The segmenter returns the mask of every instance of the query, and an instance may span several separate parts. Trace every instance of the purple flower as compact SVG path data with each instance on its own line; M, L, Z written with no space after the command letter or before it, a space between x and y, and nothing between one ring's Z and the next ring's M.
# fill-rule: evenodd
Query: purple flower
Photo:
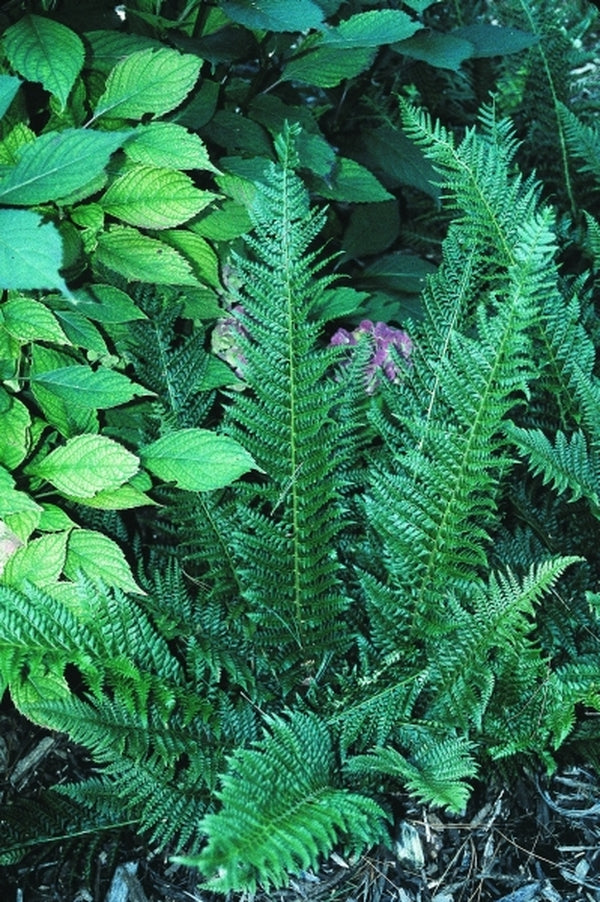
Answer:
M397 354L409 365L413 345L409 335L404 331L391 326L384 322L373 323L369 320L362 320L356 329L351 332L343 328L339 328L330 339L330 346L355 346L366 334L373 345L373 352L368 364L366 372L366 394L373 394L380 382L382 372L387 380L393 383L399 383L402 375L402 369L395 358ZM391 348L395 349L396 355L392 356Z

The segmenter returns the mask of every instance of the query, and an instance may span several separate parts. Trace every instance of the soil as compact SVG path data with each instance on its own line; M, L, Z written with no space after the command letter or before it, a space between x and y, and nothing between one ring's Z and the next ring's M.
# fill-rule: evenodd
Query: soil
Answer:
M495 779L477 787L464 817L451 817L405 802L389 849L374 849L355 861L334 853L316 874L308 873L291 880L287 889L257 896L254 902L523 902L600 902L600 779L590 768L571 767L558 770L551 778L522 773L508 788ZM128 828L110 832L100 828L90 830L75 842L60 839L33 846L28 853L0 869L0 901L7 902L216 902L216 898L198 886L198 874L146 849ZM90 770L87 757L64 737L36 728L7 706L0 715L0 847L5 836L8 806L36 801L46 786L78 780ZM244 897L227 902L250 902Z

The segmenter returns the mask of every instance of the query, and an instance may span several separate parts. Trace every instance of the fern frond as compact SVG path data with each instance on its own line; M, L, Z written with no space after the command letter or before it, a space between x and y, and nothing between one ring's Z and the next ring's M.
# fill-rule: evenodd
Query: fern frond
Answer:
M214 392L204 389L204 384L208 381L210 366L216 362L205 349L206 337L202 325L196 325L191 333L183 324L182 317L184 308L181 300L167 296L144 285L144 301L142 306L147 315L147 319L131 323L129 329L129 354L140 382L157 395L154 429L165 428L168 421L172 429L198 426L204 423L214 400ZM155 434L143 438L155 438Z
M384 829L385 813L375 802L366 797L338 787L334 777L334 757L331 739L323 722L315 716L295 713L288 718L268 718L268 734L252 748L237 751L231 758L218 795L222 808L204 817L201 827L209 840L200 854L187 862L196 865L209 878L206 885L215 891L245 890L253 893L259 885L266 889L283 884L291 873L317 866L321 856L328 854L336 844L345 841L357 849L381 840Z
M379 782L383 776L394 778L422 803L444 808L454 812L464 810L472 788L466 781L477 774L477 765L473 756L474 744L462 738L440 736L426 729L414 726L402 736L411 749L412 754L404 755L396 748L389 746L375 748L371 753L350 758L346 767L348 773L363 776L373 775Z
M0 868L19 862L32 849L59 842L64 855L72 859L82 857L81 852L87 846L97 845L100 831L116 830L130 824L122 818L107 819L97 813L89 812L81 805L62 797L54 790L44 790L35 798L22 797L1 807L2 835L0 842ZM83 877L85 872L80 872L78 876Z
M600 181L600 132L592 125L585 123L571 110L564 103L558 103L558 110L563 129L567 147L570 152L577 160L577 168L582 173L590 175L598 182Z
M542 475L543 484L550 484L559 494L569 491L571 502L583 497L589 501L596 512L600 504L600 463L594 450L588 449L585 435L580 431L575 432L569 437L559 430L553 444L540 429L524 429L509 423L507 430L507 434L527 460L533 473Z
M337 353L317 347L323 323L311 315L330 280L320 274L322 266L310 246L324 225L324 214L310 211L306 189L290 167L293 156L293 135L289 132L279 141L280 162L272 167L268 185L259 188L253 213L254 233L246 239L251 258L238 256L235 262L242 281L239 312L243 378L250 390L236 396L227 410L223 428L252 452L267 478L253 484L248 482L236 489L237 505L229 535L249 619L258 626L252 640L268 652L275 666L300 670L295 679L317 670L324 657L345 645L336 623L349 604L344 589L341 564L336 547L343 528L341 497L335 481L347 427L338 425L331 413L339 403L342 387L329 374Z

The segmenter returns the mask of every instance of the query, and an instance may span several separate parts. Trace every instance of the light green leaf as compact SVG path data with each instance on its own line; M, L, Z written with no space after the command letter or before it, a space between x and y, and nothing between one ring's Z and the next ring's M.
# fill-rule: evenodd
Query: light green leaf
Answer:
M0 75L0 118L5 114L13 100L21 84L20 79L14 76L2 74L4 75Z
M127 402L137 395L147 395L152 393L130 380L127 376L106 367L100 367L95 370L85 365L73 365L34 375L31 381L53 392L60 398L69 404L73 404L92 409L107 409L118 406Z
M5 209L0 211L0 289L19 289L56 288L69 297L70 293L58 270L62 264L62 240L58 231L52 223L44 223L41 216L29 210L15 210Z
M126 293L110 285L99 283L74 292L74 302L78 309L86 316L95 321L107 324L117 324L147 318L143 312L131 299Z
M11 515L26 512L40 512L41 508L29 495L15 488L15 481L9 472L2 466L0 466L0 517L5 519Z
M64 569L65 575L75 581L81 573L93 579L99 578L109 586L120 588L125 591L145 595L143 591L134 580L131 569L118 545L106 535L95 531L83 529L76 529L71 532L67 547L67 557Z
M17 467L24 459L29 451L31 418L27 408L18 398L11 398L9 408L0 414L0 463L10 469Z
M164 232L163 240L187 258L192 264L194 273L201 282L220 290L221 286L219 270L219 260L213 248L203 237L188 229L177 229Z
M164 229L179 225L190 219L211 203L215 196L212 192L197 189L188 175L178 171L147 166L140 164L126 172L115 180L106 191L100 202L104 210L111 215L132 225L150 229Z
M371 47L343 49L333 46L320 46L303 55L291 59L285 67L282 76L283 81L297 81L322 87L334 87L344 80L356 76L370 66L376 54L376 49Z
M109 349L102 335L96 326L86 317L82 313L75 311L59 310L55 314L69 340L72 344L85 349L101 356L109 354Z
M243 474L256 466L250 454L233 439L204 429L188 428L169 433L145 448L141 453L142 462L151 472L165 482L173 482L180 488L193 492L208 491L228 485Z
M161 284L196 286L198 284L187 261L175 250L162 242L144 235L133 228L124 226L116 226L100 236L94 262L120 274L127 280Z
M46 420L58 429L61 434L68 438L74 435L84 433L96 433L99 429L97 411L72 403L68 404L54 393L32 379L31 384L31 391ZM73 358L52 347L46 347L35 342L31 347L31 377L65 367L73 364Z
M78 35L70 29L56 21L35 15L26 15L5 31L4 38L4 49L13 68L29 81L40 82L46 90L55 95L64 109L69 95L74 83L82 68L84 60L84 45Z
M27 581L39 587L57 582L63 571L66 559L67 533L62 532L45 535L31 541L19 548L10 557L7 561L0 581L4 584L18 587Z
M221 8L231 20L251 29L279 32L304 32L310 29L319 29L323 23L324 15L323 10L315 3L310 0L296 0L284 2L280 0L261 0L260 4L243 0L221 0Z
M65 345L69 345L70 343L55 316L44 304L31 298L17 297L8 301L0 307L0 320L11 335L18 340L24 342L43 340Z
M103 510L125 510L149 506L158 505L154 500L131 484L126 484L114 489L107 489L99 492L92 497L80 497L68 496L70 500L94 509Z
M75 521L71 519L63 509L54 504L49 503L44 505L39 523L39 529L43 532L58 532L71 529L76 526Z
M172 110L182 102L196 83L202 62L198 57L182 53L164 46L157 50L146 49L135 52L117 64L108 76L105 89L96 106L94 119L104 116L113 118L140 119L147 114L161 115Z
M323 185L320 193L325 197L336 200L353 202L358 203L362 202L373 203L393 199L393 195L388 192L374 175L368 169L352 159L341 157L338 163L331 186Z
M346 48L374 48L408 38L421 28L421 24L414 20L403 11L390 9L378 9L358 13L343 21L337 26L326 30L323 37L324 44L335 45L337 49Z
M40 136L34 141L23 146L17 163L4 177L0 183L0 202L15 205L26 205L43 203L50 200L58 200L88 183L103 171L112 153L122 145L130 132L103 132L84 129L66 129L61 132L49 132Z
M140 125L136 127L133 138L128 141L124 149L127 157L133 161L156 167L186 170L198 169L219 172L210 161L207 150L202 139L182 126L172 122L152 122L147 125Z
M233 200L225 200L219 207L202 214L191 227L195 233L216 241L229 241L246 233L251 229L252 224L247 207Z
M117 488L130 479L138 470L139 460L121 445L105 436L88 434L75 436L67 441L65 445L55 449L45 458L32 464L27 468L27 472L42 478L51 484L62 493L74 497L89 498L102 491Z

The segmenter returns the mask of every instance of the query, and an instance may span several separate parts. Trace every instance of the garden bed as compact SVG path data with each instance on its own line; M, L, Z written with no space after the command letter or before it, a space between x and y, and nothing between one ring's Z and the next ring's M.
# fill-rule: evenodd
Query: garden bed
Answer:
M289 887L269 894L259 893L255 902L476 902L571 902L600 899L600 780L587 767L560 768L550 780L531 773L516 780L509 791L494 780L478 786L463 816L450 817L407 802L397 825L397 840L387 848L375 848L355 861L334 853L317 872L290 879ZM171 863L166 856L155 855L126 830L99 833L83 838L76 849L58 841L37 845L17 863L0 871L6 902L210 902L223 899L198 888L198 872ZM0 788L3 803L19 797L35 800L45 786L81 779L89 770L88 757L65 738L37 728L10 710L0 720ZM88 861L89 877L81 874Z

